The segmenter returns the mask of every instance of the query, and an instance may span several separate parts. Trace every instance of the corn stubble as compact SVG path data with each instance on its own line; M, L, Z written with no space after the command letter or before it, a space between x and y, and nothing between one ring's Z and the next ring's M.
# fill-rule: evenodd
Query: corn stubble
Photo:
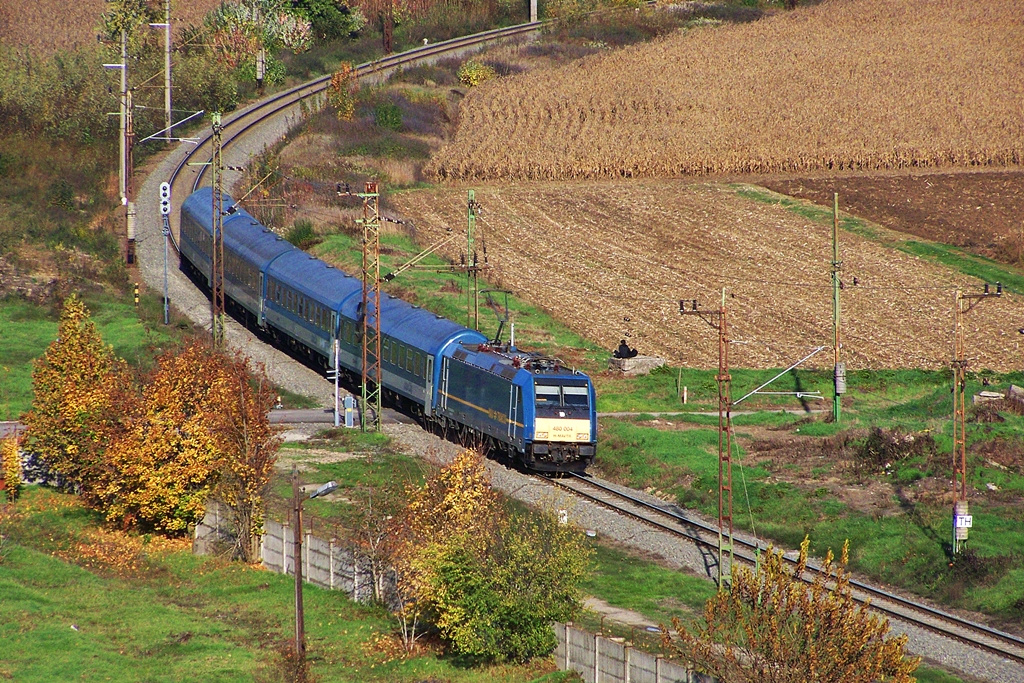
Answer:
M438 178L551 180L703 174L895 169L912 167L999 166L1024 163L1024 60L1019 41L1024 29L1024 15L1017 0L989 0L983 3L952 3L935 0L853 0L828 2L749 24L683 31L659 41L585 59L561 68L524 74L475 88L461 105L461 122L454 138L427 169Z
M804 356L814 347L832 345L831 226L813 223L780 207L742 199L726 186L665 180L539 184L476 188L476 198L485 209L477 228L489 254L488 280L532 300L581 335L613 350L627 330L641 354L663 356L675 364L715 368L718 358L717 333L701 321L678 315L678 299L697 299L701 308L716 310L726 287L730 337L737 342L728 351L734 367L782 368ZM843 357L851 369L917 367L935 369L947 366L952 353L953 293L958 284L980 292L979 282L880 243L843 232ZM1024 297L1008 294L986 301L967 316L971 371L987 368L1002 372L1019 369L1023 343L1015 321L1024 320ZM401 212L416 222L418 238L425 244L445 236L445 227L465 222L465 192L459 188L401 194L392 197ZM832 353L821 353L809 365L830 368ZM899 235L877 227L883 241L899 241ZM486 332L494 331L494 319L482 312ZM443 253L458 261L458 246Z

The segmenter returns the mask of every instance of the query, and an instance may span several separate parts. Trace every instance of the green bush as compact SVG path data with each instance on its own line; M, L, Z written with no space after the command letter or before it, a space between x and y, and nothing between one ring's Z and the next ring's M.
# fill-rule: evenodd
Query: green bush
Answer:
M204 52L197 52L180 55L175 65L174 78L174 86L175 108L223 112L232 110L237 106L238 100L237 86L230 72L222 67L214 55Z
M318 41L327 41L345 37L359 32L366 24L366 19L358 8L349 7L334 0L291 0L291 6L295 13L309 21L314 35Z
M474 60L470 60L463 64L459 69L457 75L460 82L465 85L472 87L496 77L496 70L490 66Z
M468 662L522 662L552 653L557 642L549 624L573 619L579 613L580 597L579 585L588 567L591 553L579 529L559 524L552 513L529 517L513 514L501 520L482 556L469 550L470 544L452 546L451 551L438 559L433 607L436 611L438 629L456 656Z
M289 242L302 249L306 249L320 242L320 237L316 234L312 222L307 219L299 219L294 222L293 226L287 233L286 238Z
M385 101L376 105L374 109L374 120L377 127L393 131L400 131L403 125L401 109L395 104L389 101Z

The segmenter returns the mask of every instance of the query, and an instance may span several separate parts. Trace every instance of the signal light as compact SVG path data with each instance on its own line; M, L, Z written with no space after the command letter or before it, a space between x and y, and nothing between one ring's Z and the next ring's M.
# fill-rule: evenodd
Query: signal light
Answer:
M169 182L162 182L159 187L160 197L160 213L163 215L169 215L171 208L171 190Z

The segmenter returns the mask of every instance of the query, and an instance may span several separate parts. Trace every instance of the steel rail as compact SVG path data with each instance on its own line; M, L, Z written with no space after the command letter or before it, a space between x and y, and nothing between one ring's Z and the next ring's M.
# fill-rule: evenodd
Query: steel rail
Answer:
M518 36L539 30L546 22L529 22L509 27L496 29L415 48L407 51L360 64L356 68L357 79L382 76L393 69L444 55L456 51ZM221 144L225 149L242 135L272 116L326 90L332 75L325 75L289 89L263 100L239 112L224 124L224 131L227 135ZM205 132L194 147L172 171L169 182L175 184L186 165L195 161L212 137L212 132ZM201 183L205 170L204 166L194 180L192 187L193 192ZM255 115L254 119L239 127L239 124Z
M882 599L906 609L922 613L933 619L946 622L954 627L988 637L999 642L1024 649L1024 638L986 626L902 597L856 580L851 580L850 585L859 591ZM871 608L936 633L1015 661L1024 665L1024 654L1019 654L977 639L973 635L954 631L922 620L906 612L872 602ZM570 478L627 501L631 504L669 518L673 521L717 537L718 527L682 515L662 506L654 504L596 481L585 475L570 473ZM539 477L560 487L609 509L675 535L681 536L697 544L717 549L717 542L701 538L672 525L657 521L618 506L594 494L585 492L552 478ZM756 552L764 551L768 546L734 537L734 543ZM752 564L757 560L740 552L735 557ZM810 573L821 573L820 567L808 563L807 568ZM858 603L867 604L867 599L853 596ZM784 556L785 560L793 566L797 561ZM801 577L805 582L811 579Z

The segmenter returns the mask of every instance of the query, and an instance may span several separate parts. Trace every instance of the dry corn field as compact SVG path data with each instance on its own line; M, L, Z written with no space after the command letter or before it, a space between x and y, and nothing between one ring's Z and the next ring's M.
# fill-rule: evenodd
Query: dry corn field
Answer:
M1005 165L1024 162L1024 8L1019 0L952 2L948 0L834 0L748 24L695 28L655 42L590 57L568 65L491 82L473 90L460 105L460 122L452 142L436 156L429 169L437 178L540 180L676 176L693 174Z
M108 9L104 0L0 0L0 44L7 47L28 49L34 56L45 57L58 51L71 50L95 45L102 14ZM220 4L220 0L191 0L187 3L176 1L172 2L172 24L176 30L194 23L201 22L206 13Z
M710 367L717 364L717 333L697 318L678 314L678 299L697 299L702 308L716 308L726 287L730 337L740 343L731 346L731 363L738 367L784 367L820 345L831 346L831 226L813 223L779 207L742 199L726 186L664 181L566 183L477 188L476 197L485 209L478 223L493 267L488 279L531 299L576 331L612 350L628 327L641 353L662 356L688 366ZM841 235L844 289L842 294L844 357L851 369L911 367L938 368L947 365L952 353L953 299L957 283L979 290L979 283L917 258L845 232ZM1020 368L1023 336L1016 331L1024 321L1024 297L1008 295L984 302L965 316L971 368L1007 371ZM461 188L402 194L393 197L402 213L414 219L418 238L426 244L441 236L444 227L464 225L466 194ZM831 353L822 353L818 366L831 365ZM878 228L890 240L899 236Z

